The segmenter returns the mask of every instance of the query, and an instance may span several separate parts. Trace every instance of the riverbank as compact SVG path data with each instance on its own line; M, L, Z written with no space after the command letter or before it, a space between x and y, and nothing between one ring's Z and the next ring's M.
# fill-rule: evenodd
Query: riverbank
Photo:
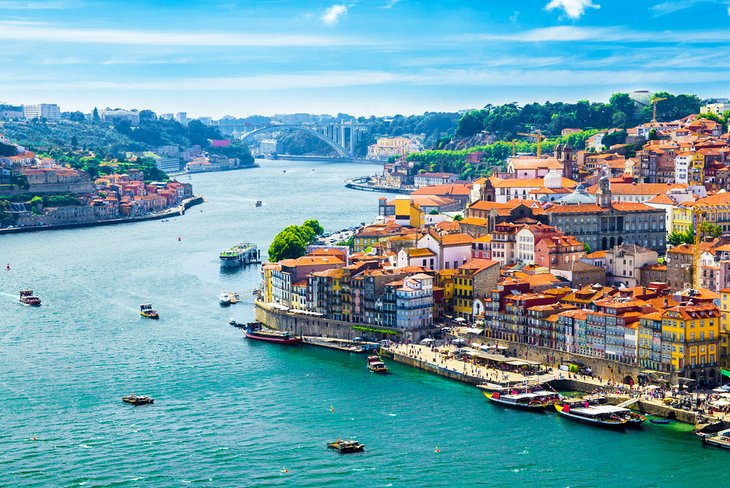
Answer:
M370 178L366 176L364 177L358 177L345 180L345 187L352 189L364 191L406 194L410 194L415 190L411 189L399 188L369 184Z
M69 229L78 228L121 224L135 222L141 222L151 220L157 220L179 216L182 216L188 208L204 203L204 198L201 196L194 196L184 200L177 206L158 212L136 217L111 219L95 221L30 227L22 227L4 228L0 229L0 235L5 234L10 234Z

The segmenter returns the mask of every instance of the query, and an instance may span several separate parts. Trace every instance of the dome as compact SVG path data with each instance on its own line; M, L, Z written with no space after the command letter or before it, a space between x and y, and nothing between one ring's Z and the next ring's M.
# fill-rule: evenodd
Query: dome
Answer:
M596 204L596 198L592 195L588 194L585 188L582 184L579 184L572 193L568 194L557 201L557 203L563 205L592 204Z

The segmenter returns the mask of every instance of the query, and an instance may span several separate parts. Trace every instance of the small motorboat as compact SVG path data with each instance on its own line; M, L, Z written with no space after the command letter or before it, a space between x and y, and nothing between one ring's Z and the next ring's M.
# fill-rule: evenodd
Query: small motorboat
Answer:
M380 374L388 374L388 368L382 360L379 355L374 355L368 357L367 367L369 371Z
M238 303L241 300L238 294L234 292L222 292L219 296L219 302L221 306L227 306Z
M19 299L20 303L29 306L33 306L37 307L41 305L41 299L33 294L33 290L23 290L19 292Z
M233 318L232 317L229 321L229 325L239 328L244 328L244 330L247 326L247 324L238 322Z
M328 448L335 450L342 454L355 453L364 451L365 446L357 441L351 440L344 440L338 439L337 441L326 444Z
M123 402L131 404L135 406L150 404L154 404L154 399L148 396L138 396L133 393L131 395L122 397Z
M159 315L157 311L153 309L151 304L143 304L141 305L140 306L140 316L147 318L154 319L156 320L159 319Z
M650 419L650 422L654 424L664 425L672 423L670 419Z
M257 200L255 204L256 207L261 207L263 204L261 200Z

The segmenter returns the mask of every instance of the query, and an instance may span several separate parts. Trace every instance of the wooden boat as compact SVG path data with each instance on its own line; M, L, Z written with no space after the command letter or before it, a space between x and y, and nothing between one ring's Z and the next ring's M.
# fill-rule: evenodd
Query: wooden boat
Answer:
M244 332L246 337L250 339L289 345L298 344L302 342L301 338L294 335L288 331L279 331L262 327L260 323L248 323Z
M654 424L666 425L671 423L671 420L667 419L650 419L650 422Z
M582 422L594 425L610 428L624 428L628 422L626 415L627 409L608 405L586 406L582 406L581 404L555 403L554 406L556 410L560 415Z
M41 305L41 299L33 294L33 290L21 290L19 293L19 303L29 306L33 306L37 307Z
M627 421L627 427L639 427L644 421L645 423L646 418L638 413L630 411L624 415Z
M388 374L388 368L379 356L374 355L368 357L367 367L369 371L380 374Z
M534 392L519 392L505 393L497 391L490 392L488 391L482 391L483 395L490 401L509 407L521 409L538 411L547 408L561 400L558 393L542 390Z
M702 436L702 440L703 444L721 448L730 449L730 429L727 429L713 434Z
M364 450L365 446L357 441L351 440L342 440L338 439L337 441L326 444L328 448L335 450L342 454L361 452Z
M159 319L159 315L157 311L152 308L151 304L143 304L141 305L140 306L140 316L156 320Z
M122 401L136 406L148 404L154 404L154 399L148 396L138 396L133 393L128 396L122 397Z

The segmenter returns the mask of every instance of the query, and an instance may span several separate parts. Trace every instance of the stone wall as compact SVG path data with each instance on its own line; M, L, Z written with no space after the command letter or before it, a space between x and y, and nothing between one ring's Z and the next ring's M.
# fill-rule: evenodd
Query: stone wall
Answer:
M549 365L557 369L561 363L581 362L590 368L595 376L600 377L604 380L609 379L615 382L624 383L627 377L631 377L634 383L638 385L639 366L612 361L573 354L552 349L525 344L498 340L499 345L506 345L509 349L509 353L519 358L538 362Z
M402 331L374 325L353 323L294 313L277 309L257 300L254 307L256 320L271 328L279 330L287 330L297 335L329 337L350 340L356 337L366 335L371 339L384 339L389 338L400 342L409 341L416 342L428 336L432 331L421 330L411 331ZM377 329L392 330L397 331L397 335L382 334L382 337L373 337L374 334L355 329L355 326L371 327Z

